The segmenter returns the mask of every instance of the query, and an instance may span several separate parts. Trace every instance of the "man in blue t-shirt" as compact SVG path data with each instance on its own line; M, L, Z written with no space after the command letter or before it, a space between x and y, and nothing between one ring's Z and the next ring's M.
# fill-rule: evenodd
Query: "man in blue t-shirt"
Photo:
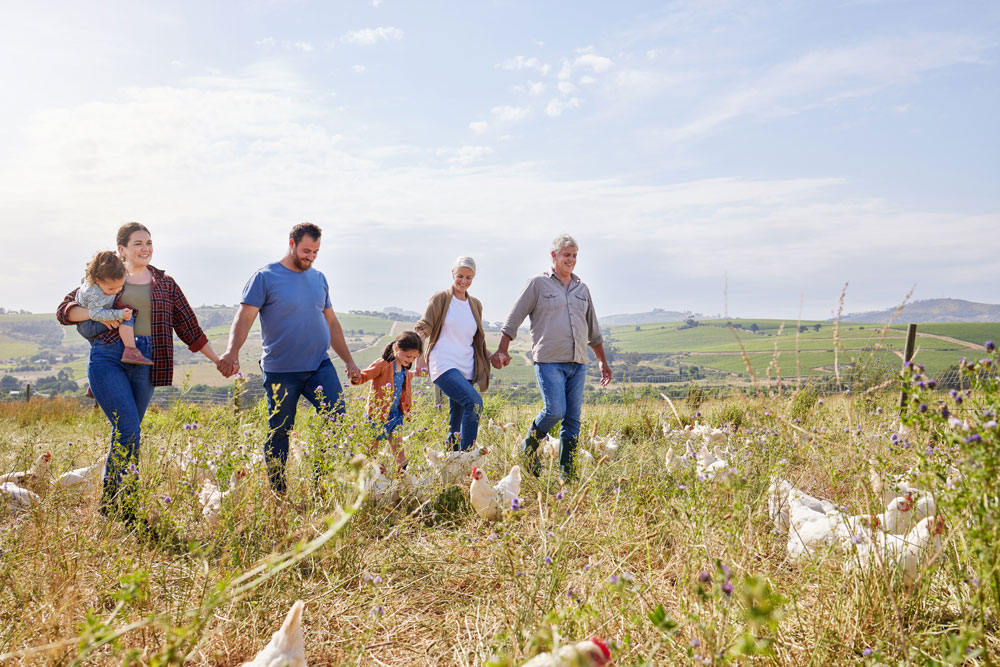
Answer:
M327 353L330 346L344 362L350 380L361 374L349 350L340 324L331 305L328 284L324 275L311 267L320 248L321 229L314 224L302 222L291 229L287 254L279 261L269 264L254 273L244 287L240 307L232 323L227 350L218 363L219 370L228 378L239 370L238 354L256 318L260 313L263 350L260 366L263 372L268 412L269 434L264 448L270 485L278 494L285 491L284 471L289 449L289 433L293 428L299 396L305 397L318 411L326 409L341 414L345 412L340 381Z

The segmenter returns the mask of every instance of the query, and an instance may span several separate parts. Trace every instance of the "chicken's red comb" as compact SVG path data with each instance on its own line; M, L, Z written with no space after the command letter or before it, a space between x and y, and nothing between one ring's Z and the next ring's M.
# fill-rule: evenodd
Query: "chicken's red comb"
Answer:
M471 476L475 476L475 475L479 469L475 466L474 465L471 472Z
M609 649L602 639L594 636L590 640L599 648L607 660L611 660L611 654Z

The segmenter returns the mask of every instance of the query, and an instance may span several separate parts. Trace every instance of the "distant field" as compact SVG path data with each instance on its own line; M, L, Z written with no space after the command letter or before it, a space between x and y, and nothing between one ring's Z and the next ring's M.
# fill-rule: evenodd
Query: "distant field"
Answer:
M608 344L613 345L619 354L638 353L643 355L644 363L667 376L680 365L744 376L748 375L741 349L747 353L756 374L764 376L777 348L783 377L794 375L797 363L803 374L831 374L834 361L833 323L827 321L732 318L728 320L700 320L701 326L686 328L679 322L610 326ZM79 358L54 365L51 370L17 374L23 380L35 380L69 366L78 381L86 377L87 345L73 327L58 327L52 314L0 315L0 360L31 357L40 351L64 353L72 350ZM931 323L918 325L917 354L915 361L923 364L934 374L957 363L961 357L974 358L985 340L1000 340L1000 323ZM883 333L882 325L845 322L839 327L840 363L845 367L855 358L866 360L873 357L888 365L897 365L905 346L906 324L895 324ZM357 363L364 368L376 358L390 338L393 321L366 316L337 314ZM192 383L221 386L229 384L201 354L191 355L178 340L175 349L175 385L180 385L189 370ZM530 337L523 333L511 344L512 364L493 374L505 384L533 384L535 371L523 356L530 350ZM228 310L221 308L204 309L206 320L215 324L205 330L216 352L224 352L229 332ZM258 320L241 351L240 360L243 370L259 374L258 362L261 352ZM494 351L500 334L488 333L487 347ZM32 342L31 335L36 331L43 342ZM12 365L0 366L0 373L10 372ZM342 363L334 356L334 364L342 370ZM725 327L728 321L743 329ZM795 335L800 324L807 329ZM62 335L61 345L51 343ZM755 324L757 333L750 330Z

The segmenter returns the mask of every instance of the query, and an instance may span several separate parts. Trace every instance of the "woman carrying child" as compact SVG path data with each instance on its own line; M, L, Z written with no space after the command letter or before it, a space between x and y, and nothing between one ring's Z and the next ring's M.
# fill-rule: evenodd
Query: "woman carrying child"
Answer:
M379 442L387 439L398 469L405 469L407 461L398 427L402 424L411 407L412 400L410 367L421 353L423 345L421 337L415 331L404 331L385 347L381 357L375 361L357 377L352 379L352 384L371 382L366 411L368 418L380 425L381 431L376 437L375 448Z
M104 322L119 322L118 333L124 346L124 350L120 360L123 363L150 366L154 364L136 346L134 329L135 321L135 312L129 307L115 309L114 304L125 283L126 271L125 266L120 257L112 251L102 251L97 253L87 266L84 279L76 295L76 302L81 306L88 309L89 320L79 323L78 329L91 343L102 333L108 329Z
M125 349L117 319L101 325L106 328L92 340L88 368L90 387L96 400L111 424L111 435L100 511L106 514L113 513L130 525L135 521L135 503L132 493L135 478L128 484L123 484L124 471L138 462L141 423L156 386L172 385L174 332L194 352L200 352L218 365L219 358L209 343L181 289L168 274L150 265L153 247L148 228L133 221L122 226L117 233L118 254L125 268L124 286L118 300L134 308L134 339L136 348L154 362L152 366L123 363ZM76 324L90 319L90 312L78 300L84 290L78 289L66 295L55 314L62 325Z

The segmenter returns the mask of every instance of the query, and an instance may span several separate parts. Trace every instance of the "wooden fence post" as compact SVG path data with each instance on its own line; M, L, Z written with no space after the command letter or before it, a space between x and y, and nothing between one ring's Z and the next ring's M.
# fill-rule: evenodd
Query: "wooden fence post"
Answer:
M908 326L906 344L904 354L904 365L912 360L915 349L915 341L917 328L917 324L911 322ZM901 415L906 405L907 395L905 388L901 389L900 404Z
M25 401L28 402L30 401L31 391L31 385L30 383L26 385L25 397Z

